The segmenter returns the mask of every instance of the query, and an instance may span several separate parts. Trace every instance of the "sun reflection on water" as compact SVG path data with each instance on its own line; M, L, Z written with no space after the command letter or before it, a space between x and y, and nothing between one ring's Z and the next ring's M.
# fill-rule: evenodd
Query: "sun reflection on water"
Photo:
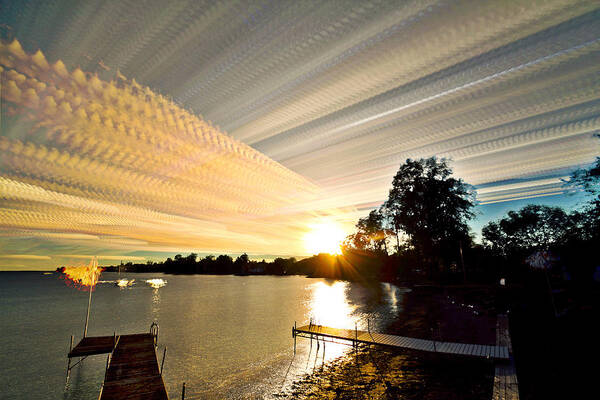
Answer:
M354 329L355 325L358 321L358 316L354 314L357 306L352 304L349 300L347 294L348 286L348 282L337 281L331 283L320 281L310 286L311 294L311 299L309 305L308 316L314 325L316 324L339 328ZM308 351L306 367L310 366L314 367L328 362L346 354L351 348L345 344L326 342L328 343L319 343L315 340L313 344L311 341Z
M346 294L348 283L346 282L337 281L331 284L323 282L318 282L313 285L313 293L310 305L310 310L309 315L313 323L339 328L354 328L355 324L358 320L353 314L357 306L349 304Z

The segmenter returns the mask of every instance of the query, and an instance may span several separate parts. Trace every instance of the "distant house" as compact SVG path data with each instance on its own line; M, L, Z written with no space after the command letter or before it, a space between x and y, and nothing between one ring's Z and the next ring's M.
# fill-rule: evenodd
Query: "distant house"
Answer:
M264 265L260 264L255 264L257 265L250 265L248 269L248 273L253 274L263 274L265 273L265 269Z

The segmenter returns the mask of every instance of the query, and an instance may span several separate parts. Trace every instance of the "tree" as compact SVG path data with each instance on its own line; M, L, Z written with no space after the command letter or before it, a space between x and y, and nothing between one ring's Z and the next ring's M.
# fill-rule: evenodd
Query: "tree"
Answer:
M539 205L528 205L517 211L509 211L507 216L497 222L491 221L482 228L483 244L494 253L503 256L522 256L536 250L543 250L570 237L577 228L577 220L570 217L562 208Z
M600 196L600 157L597 157L595 162L590 168L586 169L579 169L573 172L570 179L566 183L570 184L569 185L581 188L593 196Z
M584 239L589 239L596 240L600 238L600 157L597 157L595 163L587 169L579 169L573 172L570 179L566 183L570 186L582 189L588 193L591 197L590 201L586 205L584 209L580 214L582 225L581 234ZM600 133L595 136L600 137Z
M233 269L233 258L228 255L220 255L216 258L215 262L216 266L216 272L220 274L227 274L232 273Z
M236 258L235 263L237 265L243 266L249 263L249 256L245 253L242 254Z
M238 256L234 262L234 271L237 273L247 273L248 269L249 262L249 258L247 254L245 253L244 253L239 256Z
M469 229L467 221L473 217L474 194L471 188L460 179L453 178L451 169L448 165L447 160L432 158L415 160L409 159L401 166L394 178L388 199L384 205L390 224L396 232L403 231L408 237L408 243L425 259L446 258L451 257L448 252L448 248L455 249L458 254L459 242L470 242Z
M384 227L384 217L380 211L376 209L370 212L367 217L360 218L357 224L356 223L357 232L349 236L346 243L349 247L361 250L367 250L387 253L387 248L386 241L388 232Z

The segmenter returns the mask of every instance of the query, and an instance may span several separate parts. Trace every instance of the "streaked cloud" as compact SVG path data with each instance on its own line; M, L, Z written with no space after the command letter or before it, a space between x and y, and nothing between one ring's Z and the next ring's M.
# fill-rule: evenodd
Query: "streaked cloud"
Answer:
M84 259L89 260L94 257L96 257L100 260L117 261L145 261L146 259L145 257L135 256L130 256L122 255L124 256L104 255L98 255L94 254L88 255L75 255L62 254L54 256L57 257L72 259Z
M1 27L0 65L2 76L2 131L0 135L0 252L17 254L55 248L55 254L147 251L249 252L255 254L304 254L300 237L320 219L332 220L349 230L355 221L386 198L393 175L404 159L434 156L451 158L455 173L477 188L481 205L564 195L567 191L560 179L600 154L600 141L593 137L600 129L600 6L597 1L444 1L279 2L267 5L259 1L150 1L135 9L128 3L88 0L76 3L8 1L0 14ZM31 240L17 243L20 236Z
M0 258L9 259L13 259L32 260L50 260L51 257L43 255L18 254L3 254L5 255L0 255Z

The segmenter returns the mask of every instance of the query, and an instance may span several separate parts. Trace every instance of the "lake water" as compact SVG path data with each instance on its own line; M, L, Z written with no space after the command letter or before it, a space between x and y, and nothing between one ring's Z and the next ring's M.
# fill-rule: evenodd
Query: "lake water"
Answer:
M117 273L105 273L93 294L88 336L147 332L153 320L159 324L159 363L162 359L163 349L167 348L163 377L171 399L180 398L182 382L186 382L186 399L255 398L272 398L277 393L285 392L295 380L337 357L343 356L351 349L345 345L327 344L324 358L321 348L317 358L309 340L299 338L295 357L291 330L295 320L300 326L312 319L318 323L344 328L366 328L368 318L373 329L383 330L400 310L405 289L386 284L368 287L355 283L291 276L219 276L203 275L181 276L157 274L121 274L121 278L136 279L131 288L119 288L113 282L120 277ZM59 274L44 275L38 272L2 272L0 276L0 366L0 399L97 399L104 374L106 355L91 356L73 369L69 383L64 385L70 336L75 335L75 344L82 337L88 294L68 286ZM167 282L163 287L153 288L145 280L162 279Z

